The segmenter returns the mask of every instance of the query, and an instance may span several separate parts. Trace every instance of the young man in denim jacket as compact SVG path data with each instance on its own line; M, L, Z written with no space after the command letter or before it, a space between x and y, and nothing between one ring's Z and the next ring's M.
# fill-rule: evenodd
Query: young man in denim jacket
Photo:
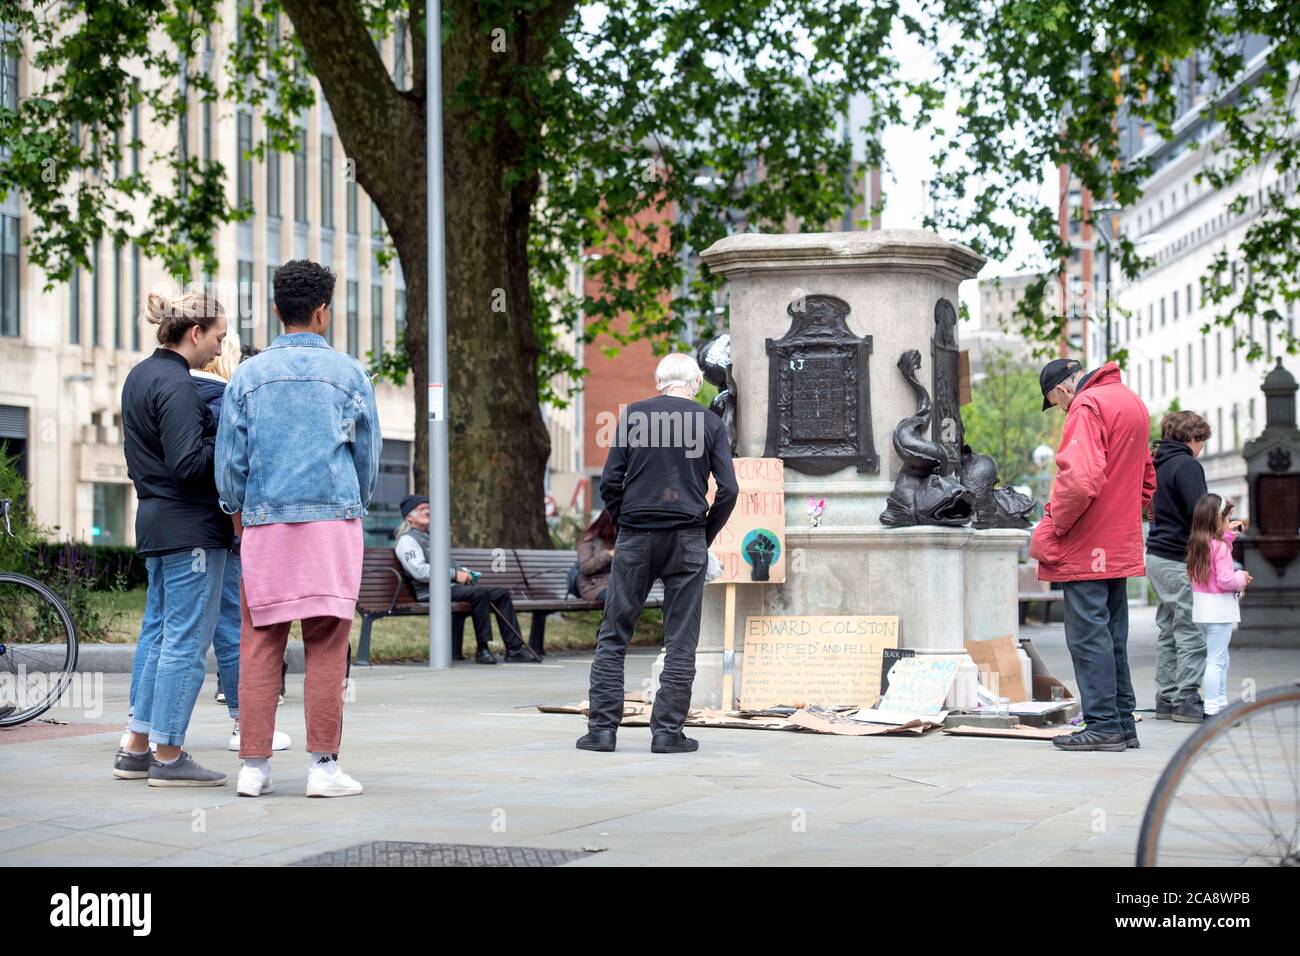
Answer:
M256 796L271 790L269 763L282 660L291 622L302 621L306 670L304 694L309 752L308 796L358 795L363 787L337 766L349 637L360 582L363 551L362 520L375 489L382 443L372 381L356 358L333 351L321 334L328 328L335 277L329 269L302 259L280 265L274 277L275 310L286 329L267 349L238 367L227 388L217 439L216 479L223 509L241 515L243 576L239 696L241 715L239 794Z

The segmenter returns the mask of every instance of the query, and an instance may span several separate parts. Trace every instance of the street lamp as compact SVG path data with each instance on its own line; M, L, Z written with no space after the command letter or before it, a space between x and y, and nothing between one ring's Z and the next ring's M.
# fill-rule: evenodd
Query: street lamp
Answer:
M1116 238L1114 217L1121 207L1117 202L1105 201L1092 205L1092 225L1103 242L1105 249L1105 293L1104 316L1105 340L1103 361L1108 360L1111 353L1112 337L1111 298L1111 273L1112 245Z

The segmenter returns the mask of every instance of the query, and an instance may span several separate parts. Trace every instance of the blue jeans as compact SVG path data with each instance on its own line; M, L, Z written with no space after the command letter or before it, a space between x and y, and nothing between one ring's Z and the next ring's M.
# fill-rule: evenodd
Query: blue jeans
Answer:
M130 728L133 733L148 733L151 744L181 747L205 675L205 660L218 620L225 566L229 552L224 549L194 549L146 559L152 589L155 581L159 582L158 613L161 620L161 635L152 641L141 669Z
M217 665L220 689L224 692L229 715L232 719L239 720L238 698L241 619L240 612L240 589L242 574L241 560L237 554L229 553L226 560L222 583L219 615L212 639L212 646Z
M221 605L217 624L212 640L221 689L225 691L229 716L235 720L239 718L238 699L240 617L240 587L242 568L239 556L232 553L227 558L222 584ZM133 715L142 673L152 648L162 634L162 576L155 573L156 564L146 558L146 568L149 573L146 603L133 666L129 695L128 717Z
M1127 657L1128 619L1126 578L1064 582L1063 588L1065 611L1065 636L1081 695L1082 715L1088 730L1131 737L1137 735L1133 713L1136 703Z

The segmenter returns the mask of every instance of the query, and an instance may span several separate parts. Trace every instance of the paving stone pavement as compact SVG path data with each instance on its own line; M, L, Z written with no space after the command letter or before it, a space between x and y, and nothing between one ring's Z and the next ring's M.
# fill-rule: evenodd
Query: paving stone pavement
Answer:
M341 765L367 787L359 798L307 800L301 677L292 677L278 726L294 738L294 748L272 758L275 793L257 799L239 798L233 788L239 758L225 749L230 725L210 677L195 712L186 746L200 762L231 775L223 789L160 790L110 777L116 732L16 742L0 748L0 865L281 865L379 840L591 852L568 866L662 864L1131 865L1142 813L1155 780L1192 726L1147 718L1138 726L1143 749L1123 753L1063 754L1046 742L928 736L920 739L833 737L758 731L695 729L702 748L693 755L651 755L648 728L624 729L614 755L574 750L585 723L576 716L539 714L534 705L585 698L590 655L549 657L544 665L457 666L448 672L394 666L354 669L355 701L347 705ZM1230 687L1249 677L1265 688L1300 675L1300 655L1293 651L1233 649ZM1132 610L1131 655L1140 708L1153 706L1154 628L1152 608ZM102 711L53 710L57 719L101 725L124 718L128 674L106 674ZM1055 674L1074 685L1060 624L1026 629ZM628 657L628 687L639 687L655 656L652 651L633 651Z

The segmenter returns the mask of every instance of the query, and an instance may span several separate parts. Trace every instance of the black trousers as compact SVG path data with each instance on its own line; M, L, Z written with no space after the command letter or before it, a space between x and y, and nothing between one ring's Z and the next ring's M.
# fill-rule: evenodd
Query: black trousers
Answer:
M666 657L649 724L653 734L680 733L688 711L695 672L695 659L708 550L703 527L668 531L620 530L590 677L589 730L617 730L623 714L626 650L654 580L664 580L663 624Z
M492 634L491 621L494 608L498 616L498 627L504 644L508 650L514 650L522 645L519 623L508 588L456 584L451 586L451 602L468 602L471 606L470 614L473 622L477 644L480 649L488 647Z
M1065 634L1081 696L1082 715L1088 730L1134 737L1136 730L1133 714L1136 703L1127 656L1128 614L1126 578L1064 582Z

